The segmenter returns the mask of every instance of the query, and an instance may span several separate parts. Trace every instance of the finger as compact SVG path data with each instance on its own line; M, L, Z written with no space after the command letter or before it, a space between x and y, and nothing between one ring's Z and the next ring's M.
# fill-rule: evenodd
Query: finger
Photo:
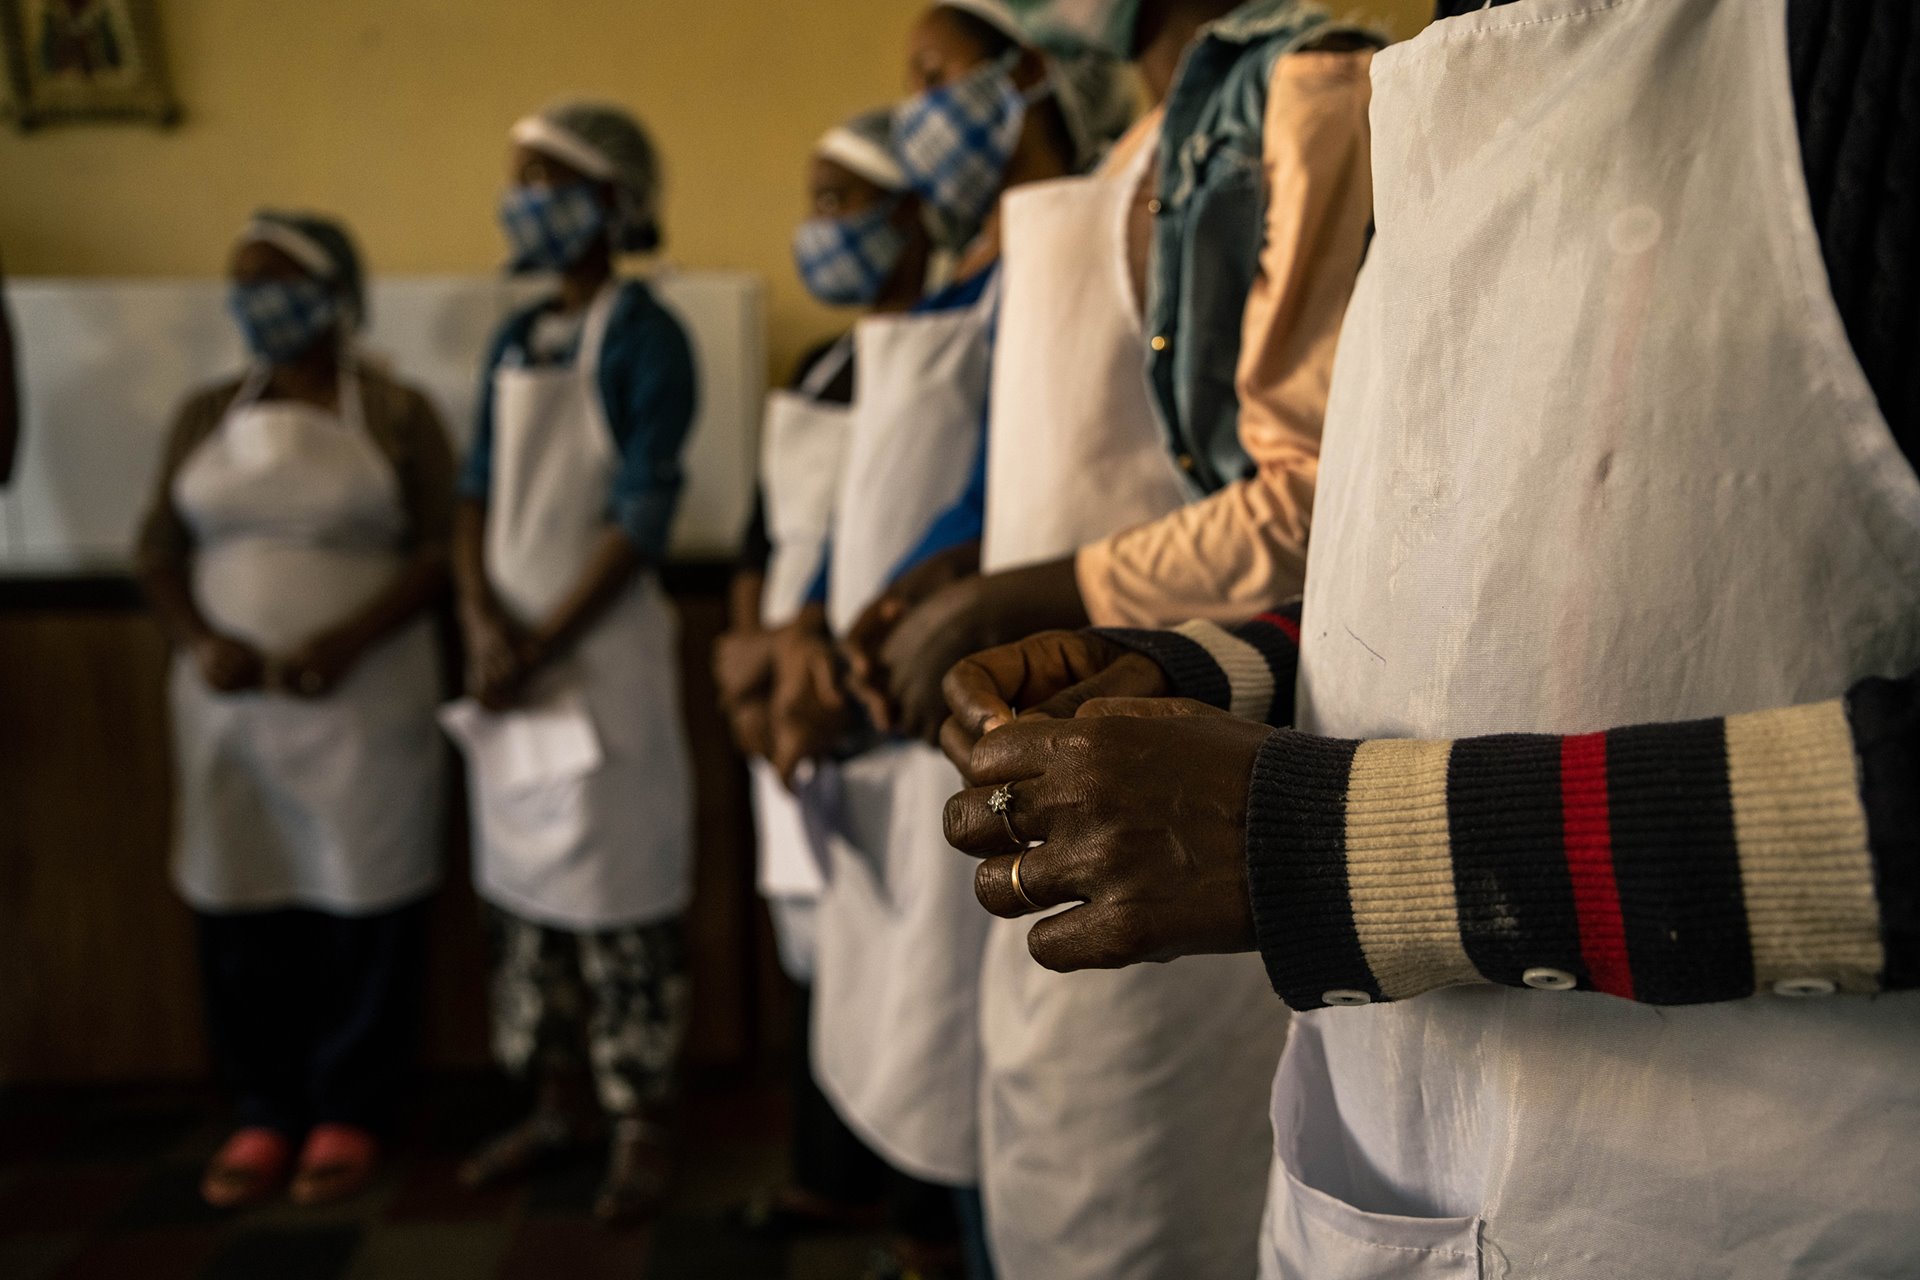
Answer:
M1072 719L1086 703L1097 700L1110 701L1121 699L1147 701L1136 696L1140 691L1136 686L1136 675L1123 663L1116 663L1053 695L1034 708L1031 714L1058 719Z
M1071 860L1052 844L1038 846L1018 855L997 855L982 862L975 871L975 894L982 907L1000 918L1013 919L1084 899L1074 886L1075 877ZM1020 886L1016 889L1013 875L1017 856Z
M1231 713L1206 703L1184 698L1096 697L1082 703L1075 714L1079 718L1118 717L1148 718L1231 717Z
M1003 646L964 658L946 673L942 682L943 694L952 713L964 729L975 738L1012 720L1015 713L1011 699L1025 682L1026 660L1019 646Z
M969 732L957 717L949 716L942 724L939 735L939 746L950 761L965 776L970 764L970 759L977 737Z
M1108 903L1090 903L1037 920L1028 933L1028 950L1037 963L1055 972L1069 972L1086 969L1115 969L1150 959L1151 950L1144 929L1135 922L1135 913ZM1024 862L1022 868L1023 885L1028 875Z
M817 703L828 711L839 711L845 706L845 699L841 689L838 674L830 652L822 651L810 655L807 660L806 670L807 682Z
M964 772L978 786L1038 777L1056 766L1064 752L1070 755L1077 749L1071 743L1088 736L1089 727L1075 725L1074 721L1024 717L979 737Z
M844 691L862 710L875 729L883 733L892 733L893 711L885 695L866 678L850 668L844 683Z
M878 661L878 653L886 638L905 611L905 604L893 596L882 596L864 610L846 636L843 645L850 666L863 678L871 679L873 669Z
M979 786L951 795L943 815L944 831L951 846L964 852L987 854L1011 852L1028 842L1046 840L1057 834L1064 817L1079 807L1046 777L1032 777L1010 785L1010 805L1004 813L993 810L992 797L1001 789L997 786Z

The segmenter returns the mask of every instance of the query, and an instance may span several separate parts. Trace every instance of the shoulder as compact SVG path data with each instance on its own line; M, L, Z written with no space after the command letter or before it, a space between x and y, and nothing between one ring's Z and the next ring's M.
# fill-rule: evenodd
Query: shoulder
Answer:
M191 431L198 427L209 428L226 412L238 395L245 381L244 376L234 376L201 386L189 392L177 408L175 417L176 431Z
M948 284L920 301L912 310L919 313L933 313L963 309L979 302L997 275L998 266L997 261L968 278Z
M646 282L638 280L626 280L620 287L609 323L612 330L634 339L688 347L690 342L684 323Z
M370 418L388 425L411 427L438 421L438 412L429 396L416 386L400 379L384 369L362 365L357 371L363 400Z
M682 369L690 379L693 369L693 344L684 324L644 281L631 280L623 283L609 319L603 361L616 366L650 365Z
M551 304L552 298L543 297L513 308L496 327L488 344L489 363L496 362L507 348L516 343L523 343L531 330L536 316Z

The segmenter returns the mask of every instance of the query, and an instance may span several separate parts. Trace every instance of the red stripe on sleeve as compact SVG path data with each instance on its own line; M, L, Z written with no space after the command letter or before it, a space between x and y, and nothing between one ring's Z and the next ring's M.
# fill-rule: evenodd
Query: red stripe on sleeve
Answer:
M1596 989L1628 999L1633 998L1633 984L1612 850L1605 734L1593 734L1562 738L1561 767L1563 838L1583 957Z
M1292 643L1298 646L1300 641L1300 627L1298 622L1291 618L1278 613L1269 612L1258 615L1255 620L1275 627L1283 632Z

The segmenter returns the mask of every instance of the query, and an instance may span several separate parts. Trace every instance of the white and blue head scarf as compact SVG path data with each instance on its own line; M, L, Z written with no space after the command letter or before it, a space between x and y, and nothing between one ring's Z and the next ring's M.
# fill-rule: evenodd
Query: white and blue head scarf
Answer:
M239 244L262 243L273 245L303 270L302 276L234 284L229 293L229 310L252 355L269 363L283 363L302 354L327 335L351 329L364 321L364 286L359 257L345 229L335 221L314 215L263 211L255 215L239 238Z
M956 81L928 90L900 104L893 113L892 147L907 182L939 219L949 244L958 247L977 233L1001 192L1006 168L1019 141L1029 106L1051 92L1049 79L1024 92L1013 79L1024 50L1013 49Z
M888 193L890 197L861 212L837 217L819 216L806 220L794 231L793 250L796 267L809 292L828 305L852 306L872 303L893 276L908 242L908 233L899 226L900 197L906 192L906 180L890 149L891 112L882 109L864 113L827 132L815 145L814 154L837 164Z
M502 197L498 214L510 247L508 270L515 272L559 272L574 265L609 234L610 214L595 183L582 181L558 187L513 186Z

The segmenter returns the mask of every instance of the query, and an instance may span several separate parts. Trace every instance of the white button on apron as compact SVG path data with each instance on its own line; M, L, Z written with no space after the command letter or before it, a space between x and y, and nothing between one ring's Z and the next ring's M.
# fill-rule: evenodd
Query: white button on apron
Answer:
M1525 970L1522 976L1523 983L1530 988L1553 991L1573 990L1577 985L1577 978L1567 971L1548 967L1532 967Z
M1374 57L1372 110L1376 232L1339 340L1309 558L1300 680L1301 727L1331 737L1443 739L1502 732L1586 733L1617 725L1702 718L1836 697L1860 676L1920 667L1920 485L1893 440L1839 325L1806 202L1790 84L1785 0L1526 0L1446 20ZM1913 1274L1920 1240L1920 996L1655 1006L1577 990L1549 1000L1505 988L1464 985L1358 1011L1330 1010L1299 1017L1273 1097L1277 1161L1264 1274L1321 1280L1738 1275L1743 1280ZM1808 973L1789 923L1758 914L1750 942L1759 989ZM1846 929L1877 937L1870 897Z
M1283 1040L1285 1017L1255 956L1204 956L1116 971L1055 974L1035 964L1026 946L1032 920L992 921L981 982L983 1188L994 1260L1004 1280L1243 1280L1257 1240L1268 1144L1262 1119L1268 1083ZM1003 295L992 389L984 565L991 571L1064 556L1091 541L1182 507L1190 492L1169 454L1146 384L1143 333L1128 267L1126 229L1142 166L1156 159L1149 139L1123 171L1023 186L1002 200Z
M1322 1002L1327 1005L1337 1007L1354 1007L1367 1005L1372 1002L1372 996L1365 991L1354 989L1332 989L1322 993Z

